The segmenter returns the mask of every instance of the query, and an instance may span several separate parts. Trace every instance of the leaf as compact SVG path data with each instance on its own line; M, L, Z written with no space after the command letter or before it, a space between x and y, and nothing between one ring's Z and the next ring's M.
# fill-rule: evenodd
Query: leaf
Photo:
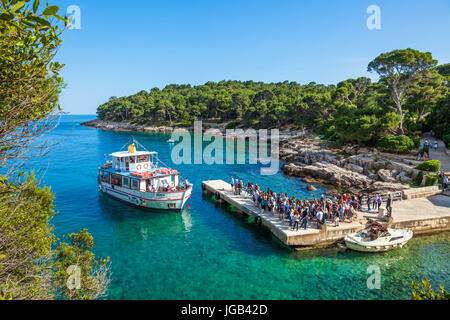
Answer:
M25 1L21 1L17 3L9 10L12 14L13 13L18 10L25 6Z
M34 0L33 7L33 12L36 13L40 3L40 0Z
M66 22L67 20L67 18L64 18L56 14L53 14L54 17L59 20L63 22Z
M0 20L9 21L13 19L14 17L14 15L7 13L4 13L0 14Z
M43 12L44 17L45 16L54 15L59 11L59 7L54 5L55 6L50 6L46 8Z
M39 25L48 26L46 27L51 27L51 26L50 22L40 17L36 16L31 16L27 18L29 19L27 20L31 20L39 24Z

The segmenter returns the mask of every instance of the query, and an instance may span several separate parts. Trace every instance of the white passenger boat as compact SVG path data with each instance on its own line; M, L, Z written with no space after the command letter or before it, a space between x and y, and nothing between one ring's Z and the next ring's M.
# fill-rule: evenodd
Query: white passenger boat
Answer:
M98 169L98 180L99 190L116 199L132 206L159 210L180 211L184 208L188 199L190 198L193 186L186 181L181 181L180 172L164 166L159 165L163 163L158 159L158 152L142 151L137 151L135 146L140 144L133 138L132 143L128 146L128 150L117 152L110 154L112 161L108 161Z
M387 228L376 222L371 222L369 227L353 234L347 235L344 239L347 248L357 251L364 252L369 252L373 253L378 252L384 252L396 249L401 248L412 238L413 234L412 230L393 229Z

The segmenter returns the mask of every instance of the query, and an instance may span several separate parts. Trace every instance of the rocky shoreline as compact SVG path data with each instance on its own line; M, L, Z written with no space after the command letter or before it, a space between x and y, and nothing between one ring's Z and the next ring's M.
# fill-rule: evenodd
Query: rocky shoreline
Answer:
M280 145L279 158L287 163L281 168L286 175L296 177L301 177L305 182L329 186L333 188L329 193L335 193L345 191L356 193L356 192L385 193L405 190L411 188L407 185L412 184L419 171L414 168L417 163L412 155L396 155L380 152L376 149L363 148L356 146L335 147L332 142L316 139L312 139L310 134L306 131L286 131L280 131ZM150 126L119 122L105 121L96 119L80 124L92 128L117 131L133 131L153 133L171 133L178 129L183 129L193 133L193 127ZM203 122L203 132L209 129L216 129L224 135L226 131L225 124Z
M141 125L124 122L115 122L96 119L82 123L80 124L92 128L115 131L129 131L153 133L171 133L177 130L186 130L193 133L194 129L192 126L187 127L155 126ZM227 134L226 123L220 123L202 122L202 132L212 129L215 129L223 135ZM307 133L304 131L300 131L280 130L280 138L286 138ZM228 138L241 138L235 132L227 135ZM258 131L255 129L255 136L258 136ZM270 133L267 138L270 142ZM242 138L250 138L248 135Z
M165 133L169 133L173 132L176 128L167 126L161 126L157 127L151 126L140 125L124 122L119 122L107 121L97 119L81 123L81 125L93 128L100 129L116 131L132 131L145 132L158 133L156 132Z
M379 152L376 148L361 148L357 146L348 146L334 149L333 143L326 141L311 138L306 135L299 135L280 140L280 159L288 162L281 168L287 176L301 177L305 181L311 183L317 183L332 186L342 191L355 192L383 193L399 191L409 189L419 171L414 168L417 163L412 155L396 155Z

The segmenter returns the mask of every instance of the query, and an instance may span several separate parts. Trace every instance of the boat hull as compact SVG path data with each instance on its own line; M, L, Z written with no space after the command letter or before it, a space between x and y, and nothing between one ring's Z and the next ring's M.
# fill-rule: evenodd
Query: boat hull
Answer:
M192 185L184 191L178 192L159 193L143 192L136 190L132 190L115 186L105 183L99 183L99 191L113 198L131 206L155 210L170 211L181 211L185 206L188 199L190 198L192 190Z
M357 233L346 236L344 239L346 245L349 249L360 252L372 253L385 252L401 248L412 238L413 234L412 230L389 230L393 235L389 237L382 238L372 241L360 241L358 238Z

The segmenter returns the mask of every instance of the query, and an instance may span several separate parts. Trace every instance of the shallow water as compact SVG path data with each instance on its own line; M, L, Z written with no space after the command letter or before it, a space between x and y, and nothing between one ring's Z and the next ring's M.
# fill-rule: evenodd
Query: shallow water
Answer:
M188 165L172 166L187 176L194 185L193 195L189 201L190 209L180 213L160 213L133 208L100 194L96 182L97 168L104 162L104 155L118 150L130 139L131 133L97 130L80 126L80 122L91 120L94 116L63 116L61 123L48 137L58 143L47 157L31 160L28 167L40 170L45 184L51 186L56 195L56 204L58 212L53 221L58 236L86 228L92 233L96 242L95 252L99 255L111 257L113 278L107 299L410 299L411 281L429 278L434 286L443 285L450 288L450 232L429 236L415 237L401 250L373 255L353 252L335 248L297 252L285 248L267 232L201 193L201 180L222 179L229 181L231 175L254 181L275 191L284 191L302 198L319 197L325 190L320 187L312 193L305 190L306 184L297 179L287 178L280 172L274 176L260 176L259 165ZM148 150L158 151L163 162L171 165L171 150L166 141L170 135L132 133ZM368 289L366 284L368 276L367 269L372 264L381 269L381 289Z

